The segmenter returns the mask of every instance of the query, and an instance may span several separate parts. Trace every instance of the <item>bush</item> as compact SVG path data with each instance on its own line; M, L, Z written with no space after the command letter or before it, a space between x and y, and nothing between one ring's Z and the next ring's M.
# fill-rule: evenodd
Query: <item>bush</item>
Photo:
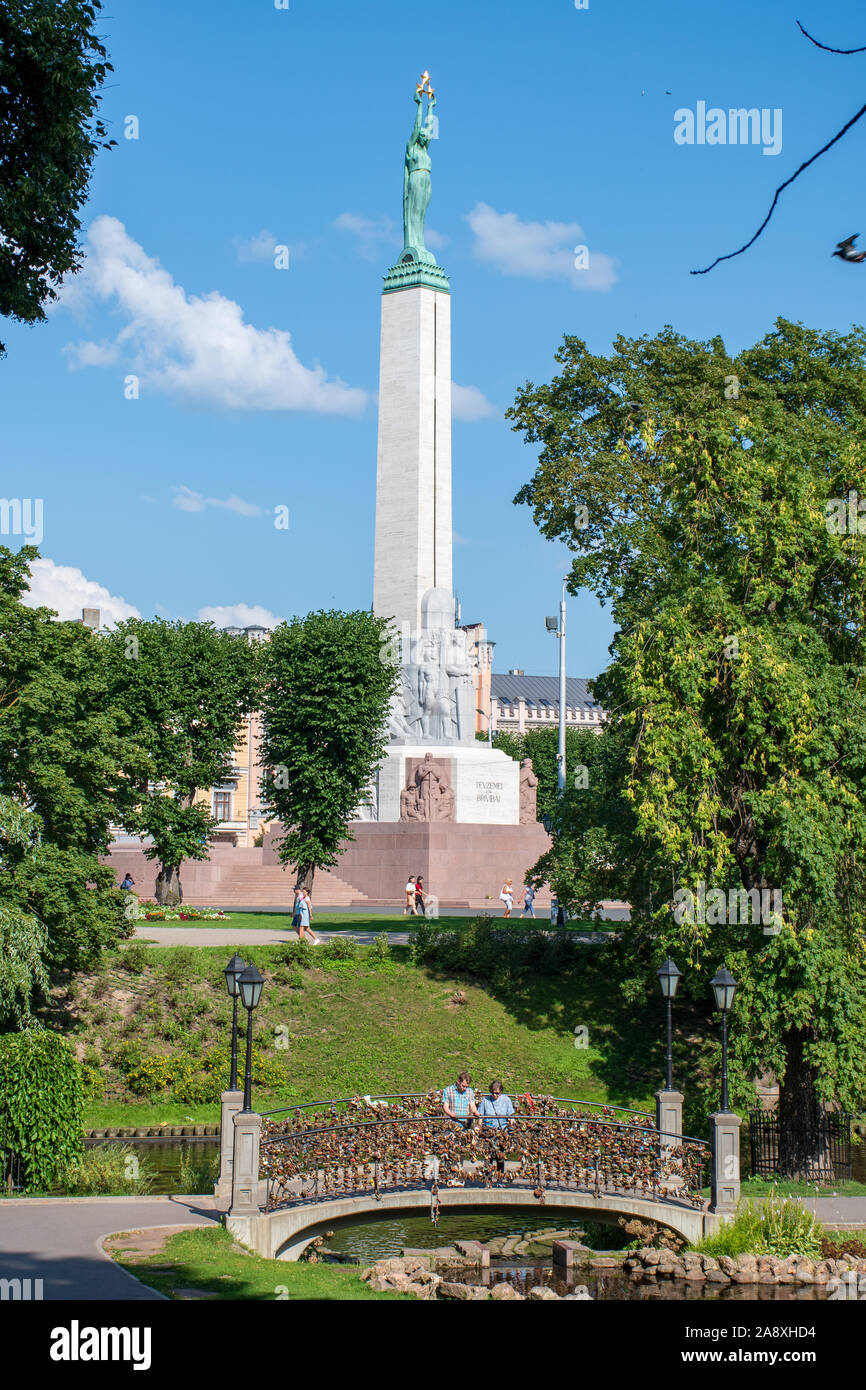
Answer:
M165 979L175 983L181 983L197 976L195 948L185 946L171 947L164 950L164 964L163 971Z
M721 1255L736 1256L742 1254L769 1255L784 1258L795 1255L820 1259L822 1227L815 1217L800 1203L790 1198L780 1198L775 1194L757 1208L753 1201L740 1205L733 1221L724 1225L716 1232L690 1248L717 1257Z
M140 974L150 962L150 949L142 940L134 940L122 950L118 964L120 968L131 974Z
M91 1100L100 1100L104 1098L105 1084L103 1074L98 1068L88 1064L82 1064L81 1068L83 1091L85 1098Z
M23 1161L25 1188L50 1188L56 1168L77 1158L82 1146L84 1089L81 1069L65 1039L42 1028L33 1027L23 1031L0 1036L0 1146L19 1154Z
M353 936L335 936L326 943L322 955L324 959L335 961L356 961L359 956L359 945Z
M144 1050L142 1044L137 1041L124 1041L119 1045L111 1056L112 1064L125 1076L134 1071L140 1066L144 1056Z
M139 1158L132 1145L106 1143L87 1148L79 1157L58 1167L54 1184L70 1195L140 1195L150 1192L156 1177L146 1158Z
M516 929L502 926L499 920L485 915L474 919L462 930L443 930L433 923L421 922L411 937L410 954L414 962L431 964L448 973L469 973L485 979L495 979L498 985L506 985L519 975L529 972L546 975L558 975L574 961L576 948L572 933L562 929L552 933L540 928Z
M307 941L292 941L275 948L273 959L278 963L298 966L306 971L314 968L313 947Z
M368 950L368 958L375 965L380 965L390 962L392 958L390 946L387 934L383 933L378 933Z

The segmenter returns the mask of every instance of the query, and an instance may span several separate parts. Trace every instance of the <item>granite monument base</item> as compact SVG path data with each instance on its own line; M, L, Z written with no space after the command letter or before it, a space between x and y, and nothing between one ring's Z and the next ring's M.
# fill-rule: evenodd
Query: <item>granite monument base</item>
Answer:
M552 842L541 823L513 825L413 822L377 823L365 822L352 824L354 840L345 844L333 872L372 902L403 906L407 878L422 876L427 899L437 899L440 913L454 907L488 909L501 913L503 906L498 896L505 880L511 878L515 894L513 916L518 916L523 906L520 894L527 873ZM537 893L536 913L549 907L550 895L546 888ZM264 862L275 861L271 832L264 841Z

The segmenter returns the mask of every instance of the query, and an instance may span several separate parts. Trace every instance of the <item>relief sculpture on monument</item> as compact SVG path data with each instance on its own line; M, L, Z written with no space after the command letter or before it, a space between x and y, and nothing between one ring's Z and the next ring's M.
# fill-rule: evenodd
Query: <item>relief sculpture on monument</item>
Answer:
M520 770L519 799L519 819L521 824L529 824L537 821L537 796L538 778L534 773L531 759L527 758L522 760Z
M429 752L422 759L406 759L406 784L400 795L400 821L440 822L455 821L455 804L454 793L449 781L450 775L450 759L434 759Z

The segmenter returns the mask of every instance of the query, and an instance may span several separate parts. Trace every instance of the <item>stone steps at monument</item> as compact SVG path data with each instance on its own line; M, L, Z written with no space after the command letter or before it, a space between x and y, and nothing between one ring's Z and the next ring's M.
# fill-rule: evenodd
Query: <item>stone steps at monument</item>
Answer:
M208 861L186 861L180 870L184 902L191 906L250 907L282 907L288 912L292 907L294 881L291 870L284 870L279 864L263 863L263 849L214 846ZM157 866L145 859L141 849L120 847L113 850L107 861L116 870L119 883L126 871L131 871L139 897L148 899L153 896ZM369 897L329 870L322 869L316 872L313 890L314 903L336 908L362 905L370 901Z

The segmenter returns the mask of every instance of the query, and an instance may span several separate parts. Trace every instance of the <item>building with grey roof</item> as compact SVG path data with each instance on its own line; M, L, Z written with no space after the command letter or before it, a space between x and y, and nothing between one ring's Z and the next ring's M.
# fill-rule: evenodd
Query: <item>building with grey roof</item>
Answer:
M506 674L491 674L491 723L493 731L504 731L522 733L531 728L558 726L559 716L559 679L554 676L528 676L520 671L511 671ZM589 679L572 677L566 680L566 723L568 727L599 729L605 712L588 690Z

